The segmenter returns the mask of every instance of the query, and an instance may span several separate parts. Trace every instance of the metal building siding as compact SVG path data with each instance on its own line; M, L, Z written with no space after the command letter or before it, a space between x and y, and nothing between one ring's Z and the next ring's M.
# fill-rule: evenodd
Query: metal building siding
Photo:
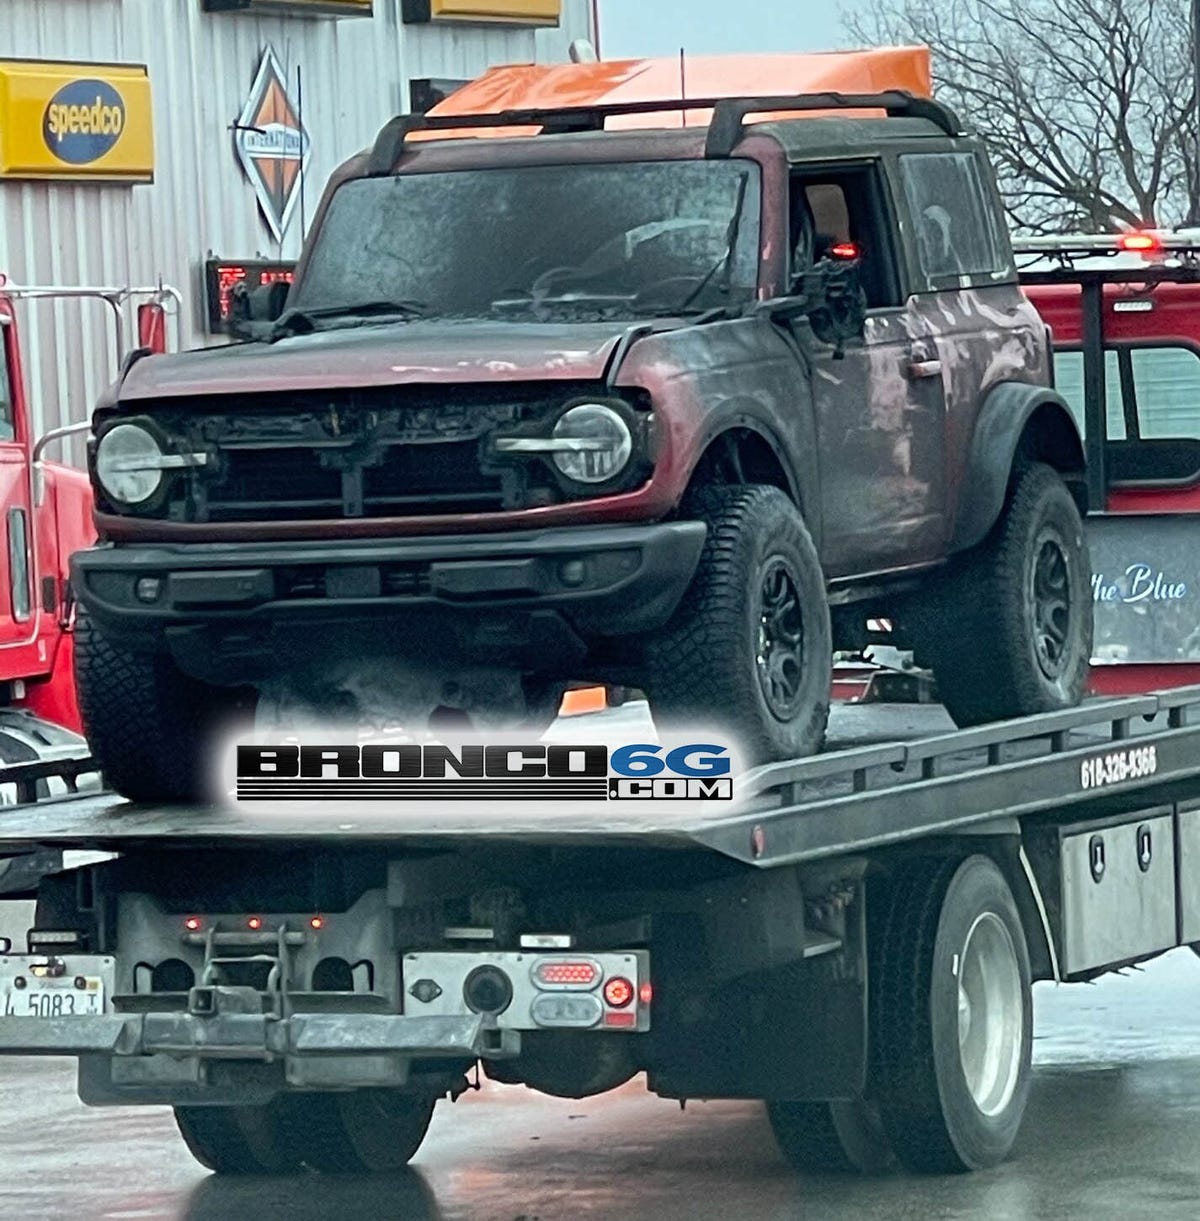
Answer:
M383 121L406 106L412 77L471 78L495 63L564 60L572 40L590 36L590 0L565 0L562 27L538 30L495 26L404 26L398 0L377 0L372 20L204 13L198 0L1 0L0 57L147 63L154 95L155 181L150 187L0 182L0 270L17 283L153 284L161 278L184 292L183 344L214 342L202 331L201 265L208 252L228 258L296 257L302 237L298 210L281 246L274 241L234 155L230 125L240 113L264 48L270 42L286 72L294 102L297 65L303 76L303 120L313 146L305 183L305 219L310 218L326 178L341 161L372 141ZM100 303L20 303L27 382L38 432L85 416L116 368L111 327Z

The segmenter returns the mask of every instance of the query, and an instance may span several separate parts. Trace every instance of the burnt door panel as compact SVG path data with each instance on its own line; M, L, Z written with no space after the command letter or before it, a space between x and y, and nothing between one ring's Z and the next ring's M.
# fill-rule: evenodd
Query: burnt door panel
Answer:
M941 354L935 344L923 337L908 309L886 309L869 313L863 339L850 342L840 360L829 345L819 342L805 322L793 329L811 364L822 493L822 508L828 572L833 577L902 567L937 559L944 543L944 402Z

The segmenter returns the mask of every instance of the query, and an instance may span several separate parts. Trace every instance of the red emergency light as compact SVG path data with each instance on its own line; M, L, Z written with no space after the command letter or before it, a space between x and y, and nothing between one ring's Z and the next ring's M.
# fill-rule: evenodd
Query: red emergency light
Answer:
M1120 235L1118 239L1118 248L1123 252L1147 255L1158 253L1163 249L1162 239L1158 234L1146 231L1131 231Z

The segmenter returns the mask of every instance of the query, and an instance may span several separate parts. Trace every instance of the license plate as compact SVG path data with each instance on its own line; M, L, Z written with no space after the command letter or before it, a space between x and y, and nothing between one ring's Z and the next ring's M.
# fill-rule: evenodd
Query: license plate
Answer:
M63 972L53 976L35 972L46 960L45 956L7 956L0 959L0 1016L55 1019L104 1014L105 999L111 985L111 959L69 956L63 960Z

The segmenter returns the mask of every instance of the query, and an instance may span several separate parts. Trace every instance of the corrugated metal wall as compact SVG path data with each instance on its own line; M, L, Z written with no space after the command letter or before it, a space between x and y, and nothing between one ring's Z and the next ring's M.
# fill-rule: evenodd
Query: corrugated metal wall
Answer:
M297 66L303 74L303 121L313 143L305 193L309 217L329 173L345 158L370 143L386 118L406 109L410 77L471 78L495 63L564 60L572 40L589 37L589 0L564 0L564 21L559 29L470 26L405 26L399 18L400 0L376 0L372 20L203 13L197 0L0 0L0 57L147 63L154 93L156 182L143 187L0 182L0 270L17 283L93 284L170 283L184 291L184 343L203 344L201 266L208 253L230 258L296 257L302 235L298 213L280 246L274 242L236 159L229 127L242 109L265 45L271 43L287 73L293 98ZM111 324L101 303L23 303L20 308L26 371L38 431L85 417L95 397L116 369Z

